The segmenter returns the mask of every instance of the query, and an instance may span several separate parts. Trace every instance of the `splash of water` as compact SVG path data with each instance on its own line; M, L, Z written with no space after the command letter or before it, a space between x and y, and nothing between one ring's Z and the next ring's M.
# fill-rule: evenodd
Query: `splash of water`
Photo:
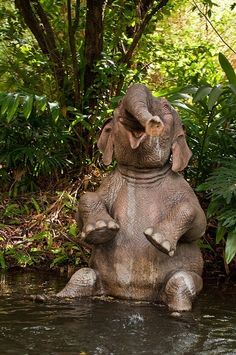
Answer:
M136 325L144 322L144 319L142 315L139 314L141 313L134 313L136 314L129 315L128 318L128 325Z

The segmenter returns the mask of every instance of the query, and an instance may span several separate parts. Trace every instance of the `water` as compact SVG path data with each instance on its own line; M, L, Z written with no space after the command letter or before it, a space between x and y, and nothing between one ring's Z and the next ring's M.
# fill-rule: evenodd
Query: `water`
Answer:
M48 304L37 304L27 299L26 295L44 292L51 294L57 291L65 284L66 280L57 274L43 274L39 272L28 274L17 273L0 274L0 355L11 354L21 355L28 354L94 355L103 354L115 355L128 354L172 354L236 354L236 287L223 292L214 287L210 287L204 290L195 303L193 312L185 314L181 317L172 317L164 306L156 304L135 303L97 300L76 300L68 302L52 302Z

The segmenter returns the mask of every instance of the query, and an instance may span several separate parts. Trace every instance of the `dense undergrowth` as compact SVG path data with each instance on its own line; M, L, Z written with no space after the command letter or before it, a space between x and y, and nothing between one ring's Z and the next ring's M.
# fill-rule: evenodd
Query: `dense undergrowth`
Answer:
M90 251L90 246L80 241L78 237L78 232L76 222L76 213L77 203L81 193L85 190L94 190L99 184L101 180L101 172L94 166L90 166L83 171L79 176L73 172L50 189L42 190L36 193L29 193L15 197L10 197L6 195L2 198L0 206L0 267L3 269L15 267L58 268L66 265L72 267L87 265Z

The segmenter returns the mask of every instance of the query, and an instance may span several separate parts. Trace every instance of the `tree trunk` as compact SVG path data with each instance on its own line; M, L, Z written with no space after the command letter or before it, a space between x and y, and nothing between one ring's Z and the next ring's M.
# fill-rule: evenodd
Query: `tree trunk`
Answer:
M27 25L35 37L43 53L47 54L50 60L49 62L56 82L58 100L62 107L65 103L64 86L65 79L65 75L63 61L60 54L56 44L55 36L49 21L47 15L38 0L15 0L15 5L19 10L23 17Z
M73 81L75 98L74 99L75 106L77 107L81 105L80 86L79 71L79 67L77 59L76 44L76 32L78 28L79 22L80 1L78 0L76 2L75 17L74 22L72 22L71 5L71 0L67 0L67 9L68 27L68 31L69 45L70 47L73 72Z
M86 18L85 39L85 43L84 56L85 60L84 79L84 91L85 95L91 90L95 80L96 76L94 69L94 67L99 59L101 58L101 54L103 47L103 16L106 0L87 0L87 13ZM92 106L94 106L94 99L96 103L96 100L94 97Z

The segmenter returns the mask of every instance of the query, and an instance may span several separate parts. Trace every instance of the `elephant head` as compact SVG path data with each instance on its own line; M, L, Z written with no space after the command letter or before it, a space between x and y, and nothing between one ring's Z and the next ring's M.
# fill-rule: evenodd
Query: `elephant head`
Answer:
M102 129L98 142L98 147L103 154L103 158L104 164L108 165L112 162L113 153L117 160L118 164L138 168L162 168L167 162L172 161L172 171L177 172L182 171L187 165L192 154L187 144L182 124L176 112L165 98L154 98L143 84L136 84L130 87L114 113L114 117L107 120Z

